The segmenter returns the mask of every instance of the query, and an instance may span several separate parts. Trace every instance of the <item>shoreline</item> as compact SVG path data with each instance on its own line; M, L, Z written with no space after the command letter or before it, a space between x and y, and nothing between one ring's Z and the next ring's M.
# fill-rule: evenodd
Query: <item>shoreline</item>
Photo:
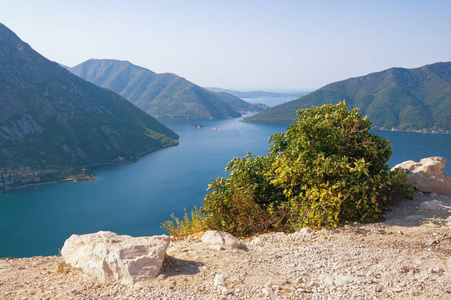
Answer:
M2 190L0 188L0 195L23 189L44 185L48 185L69 182L77 182L92 181L97 180L94 174L86 174L92 177L94 179L82 180L74 180L74 177L86 173L79 173L77 174L71 174L57 180L39 182L35 183L28 183L24 185L20 185L12 187L8 189ZM150 151L141 153L136 156L136 160L128 160L120 161L117 160L109 162L87 165L80 167L83 169L81 170L99 166L115 165L130 164L136 163L140 161L141 157L157 151L172 147L179 145L178 140L176 144Z
M77 182L90 181L97 180L97 178L93 177L92 178L94 179L80 180L74 180L74 178L69 178L71 177L75 177L81 174L77 174L73 175L69 175L69 176L59 180L41 182L35 183L31 183L24 185L16 186L6 190L0 190L0 195L8 193L22 189L30 188L40 186L47 185L51 185L60 183L71 182Z
M425 130L410 130L392 129L388 129L376 127L373 127L372 130L388 131L393 132L410 132L414 133L433 134L450 134L451 132L451 131L447 130L436 130L428 131L424 129Z
M400 132L410 132L414 133L433 134L451 134L451 130L444 130L442 129L436 130L420 129L422 130L416 129L405 129L407 130L401 129L392 128L390 129L383 128L376 126L372 126L370 130L379 130L383 131ZM294 120L290 121L292 122L287 122L283 121L279 122L264 121L248 120L247 118L252 116L252 114L249 115L244 117L243 117L238 120L240 122L251 123L255 124L284 125L289 126L293 124Z

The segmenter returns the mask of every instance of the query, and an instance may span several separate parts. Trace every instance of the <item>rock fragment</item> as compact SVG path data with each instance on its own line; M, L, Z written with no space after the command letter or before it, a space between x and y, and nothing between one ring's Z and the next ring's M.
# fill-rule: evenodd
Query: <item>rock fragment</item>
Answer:
M420 210L430 210L435 211L444 209L449 207L443 202L435 199L430 201L425 201L420 204L419 207Z
M226 286L227 284L227 282L230 278L231 277L227 274L216 274L214 280L214 286Z
M204 243L208 244L211 246L220 248L226 246L224 247L237 248L246 248L246 244L243 242L234 237L230 233L213 230L208 230L210 231L205 232L201 239Z

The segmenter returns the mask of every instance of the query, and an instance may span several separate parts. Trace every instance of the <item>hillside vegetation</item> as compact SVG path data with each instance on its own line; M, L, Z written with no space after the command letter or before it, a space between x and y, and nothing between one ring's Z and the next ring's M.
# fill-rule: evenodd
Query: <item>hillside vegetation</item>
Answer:
M242 113L260 111L267 108L265 105L259 104L254 105L227 93L218 93L210 91L194 84L183 78L170 73L157 74L147 69L132 64L126 61L92 59L69 69L74 74L97 85L107 88L121 95L152 116L201 119L239 117Z
M114 92L101 88L77 77L55 63L48 60L35 51L4 25L0 24L0 172L0 189L27 183L58 179L66 175L81 172L81 166L125 160L136 160L136 157L145 153L177 144L178 135L162 124Z
M374 127L384 129L428 131L451 131L451 62L445 62L428 65L415 69L393 68L380 72L329 84L309 94L291 102L285 103L244 119L249 122L268 123L280 123L291 124L296 118L296 110L326 104L336 104L340 101L345 100L351 108L358 107L363 115L367 115L372 122Z

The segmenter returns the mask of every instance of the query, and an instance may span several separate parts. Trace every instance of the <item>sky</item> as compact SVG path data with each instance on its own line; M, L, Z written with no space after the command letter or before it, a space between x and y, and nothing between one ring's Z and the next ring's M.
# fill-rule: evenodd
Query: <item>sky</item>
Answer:
M125 60L158 73L174 73L204 87L218 87L237 90L294 91L313 90L333 82L395 67L414 68L441 61L451 61L451 0L417 0L306 1L226 0L127 0L46 0L34 1L0 0L0 21L46 58L71 67L92 58Z

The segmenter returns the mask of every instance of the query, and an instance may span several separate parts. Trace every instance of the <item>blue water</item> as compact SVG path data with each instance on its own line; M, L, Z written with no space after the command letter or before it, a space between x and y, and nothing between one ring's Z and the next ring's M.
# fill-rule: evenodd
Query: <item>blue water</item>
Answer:
M194 205L201 206L208 186L212 179L219 176L225 176L224 168L233 157L242 157L249 151L255 154L266 154L268 150L268 138L271 134L286 130L286 126L274 126L253 124L241 122L235 119L212 121L170 120L164 121L168 126L180 135L180 145L151 153L141 158L137 164L106 166L97 170L97 180L88 182L55 184L18 190L14 192L0 195L0 257L11 256L16 257L57 254L63 243L72 233L80 234L106 230L137 236L163 233L160 224L169 219L172 213L182 217L184 208L191 209ZM220 129L214 131L213 126ZM201 128L194 127L201 124Z
M297 99L299 98L282 97L284 98L274 97L260 97L256 98L243 98L243 100L244 100L251 103L261 103L267 105L271 107L293 100Z
M109 230L122 234L136 236L162 234L161 223L169 219L172 213L183 217L183 208L201 207L208 185L214 177L225 176L224 167L234 157L242 157L248 152L264 155L269 150L268 138L271 134L287 130L286 126L254 124L241 122L237 119L196 121L190 120L161 120L168 126L180 135L180 145L151 153L143 157L136 164L106 166L96 169L96 181L75 183L53 184L23 189L0 196L0 257L10 256L19 257L57 254L66 239L72 234L92 233L101 230ZM409 159L417 160L421 158L436 155L451 159L451 135L377 131L375 132L392 140L394 155L390 161L390 166ZM444 170L451 175L451 163Z
M389 165L393 166L399 163L409 160L413 160L418 162L422 158L434 156L440 156L446 158L448 162L444 170L446 174L451 175L451 134L429 134L409 132L395 132L389 131L373 130L372 132L391 140L393 154L389 161Z

